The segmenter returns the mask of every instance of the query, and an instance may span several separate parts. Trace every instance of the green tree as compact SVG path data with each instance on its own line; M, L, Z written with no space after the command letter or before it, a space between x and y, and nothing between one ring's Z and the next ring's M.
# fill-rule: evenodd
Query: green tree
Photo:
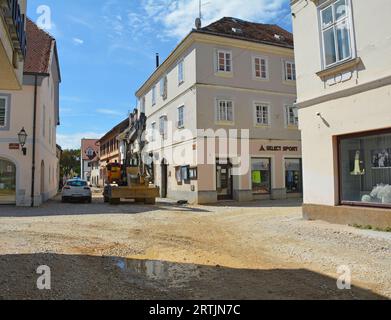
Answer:
M81 173L81 165L80 161L81 153L80 149L76 149L78 150L63 150L60 162L60 167L61 177L70 175L76 176L80 177Z

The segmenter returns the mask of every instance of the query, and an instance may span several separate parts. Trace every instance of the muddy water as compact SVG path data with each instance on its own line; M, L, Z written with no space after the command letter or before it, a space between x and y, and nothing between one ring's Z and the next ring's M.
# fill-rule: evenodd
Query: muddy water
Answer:
M366 290L354 287L352 291L341 291L337 289L335 279L304 269L274 269L270 270L252 269L237 269L220 266L211 266L151 260L126 259L115 257L107 257L49 254L6 255L0 256L0 269L2 273L0 280L0 299L353 299L357 298L368 299L377 299L381 297ZM36 270L39 265L48 265L51 270L51 290L38 290L36 285L38 277Z

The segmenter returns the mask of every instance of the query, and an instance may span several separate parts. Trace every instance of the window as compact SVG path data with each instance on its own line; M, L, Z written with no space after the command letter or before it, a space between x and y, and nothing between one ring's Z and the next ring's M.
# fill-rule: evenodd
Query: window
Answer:
M165 138L167 137L167 123L168 121L167 116L162 116L161 118L160 116L159 122L160 120L159 127L160 135L162 135L164 139Z
M45 137L46 133L46 108L44 104L42 111L42 136Z
M268 158L257 158L251 160L252 176L252 190L254 194L271 194L271 160Z
M297 107L290 105L288 105L284 108L286 108L286 116L287 126L297 126L298 124L298 111Z
M255 104L255 113L256 125L268 125L270 124L269 109L269 105L265 104Z
M145 96L143 96L140 101L140 111L141 113L145 113L145 100L146 102Z
M220 72L232 72L232 53L229 51L225 51L219 50L217 53L217 71Z
M155 141L156 141L156 122L153 122L151 125L151 133L150 138L152 142Z
M178 120L177 127L179 128L183 128L184 126L184 106L182 106L178 108Z
M348 59L352 57L351 30L349 19L349 7L348 0L340 0L332 2L332 4L320 10L320 18L322 38L322 43L324 66L326 68L331 66L337 63Z
M261 57L254 57L253 59L253 63L254 77L258 79L268 79L268 63L266 59Z
M391 207L391 130L386 131L370 133L339 138L339 153L340 157L339 161L340 183L340 196L342 204L350 204L368 206L384 206Z
M217 100L216 120L219 122L232 122L234 121L233 110L233 102L229 100Z
M301 193L302 191L302 168L301 159L285 159L285 181L287 193Z
M285 63L285 80L288 81L296 81L296 70L295 63L287 61Z
M156 86L153 86L152 91L152 106L156 105Z
M3 97L0 97L0 127L6 127L7 125L7 98Z
M183 83L184 81L184 60L181 60L178 64L178 83L179 85Z
M163 99L163 100L167 99L167 87L168 83L167 76L164 76L160 81L160 95Z

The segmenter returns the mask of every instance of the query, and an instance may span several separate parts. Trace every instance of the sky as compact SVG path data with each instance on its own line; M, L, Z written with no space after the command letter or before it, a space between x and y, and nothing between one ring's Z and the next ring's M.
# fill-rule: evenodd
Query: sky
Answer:
M61 124L58 128L57 142L63 149L80 148L80 139L85 138L98 138L126 117L136 106L135 92L153 72L155 67L155 54L159 52L162 62L175 47L193 28L195 19L199 15L198 6L199 0L28 0L28 16L56 38L58 48L62 80L60 87L60 116ZM291 32L291 18L288 0L203 0L202 13L204 26L225 16L234 17L255 22L277 24Z

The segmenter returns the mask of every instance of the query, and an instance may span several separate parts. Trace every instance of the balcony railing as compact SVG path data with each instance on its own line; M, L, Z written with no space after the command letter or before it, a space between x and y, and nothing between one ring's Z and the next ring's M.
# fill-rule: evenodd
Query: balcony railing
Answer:
M18 0L0 0L0 6L4 13L5 21L6 21L11 38L14 49L20 54L20 58L23 59L26 54L26 44L25 19L25 15L21 13L20 5Z

